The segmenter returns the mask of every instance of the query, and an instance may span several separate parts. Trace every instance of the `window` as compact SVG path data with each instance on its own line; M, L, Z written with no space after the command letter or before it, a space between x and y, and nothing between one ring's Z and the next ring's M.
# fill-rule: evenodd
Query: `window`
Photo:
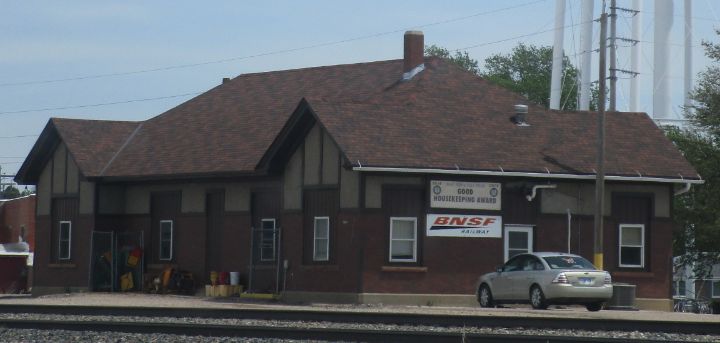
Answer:
M390 217L390 262L416 262L417 258L416 254L417 248L417 218L413 217Z
M590 262L584 258L580 257L570 256L548 256L543 258L547 263L551 269L585 269L596 270L595 266Z
M673 296L676 297L685 297L686 295L686 284L685 280L675 280L673 283Z
M619 267L636 267L640 268L644 267L644 224L620 224L619 241Z
M720 298L720 280L716 280L711 280L712 285L711 296L713 298Z
M59 236L58 243L59 241L58 258L60 260L69 260L71 257L71 227L72 225L70 221L59 221Z
M314 235L313 258L314 261L329 261L329 217L314 217Z
M533 232L533 228L530 226L505 226L504 245L504 260L506 261L518 254L532 252Z
M276 224L275 219L261 219L261 232L260 253L260 257L261 261L275 261L276 231Z
M173 256L173 220L160 220L160 239L159 260L172 260Z

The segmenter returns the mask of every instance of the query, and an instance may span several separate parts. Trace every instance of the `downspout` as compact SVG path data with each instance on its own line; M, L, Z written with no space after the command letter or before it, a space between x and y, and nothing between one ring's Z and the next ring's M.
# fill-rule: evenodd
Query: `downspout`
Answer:
M567 253L571 253L571 225L572 215L570 209L566 209L567 215Z
M537 193L537 189L541 188L544 189L554 189L558 186L555 184L547 184L545 185L534 185L532 188L531 194L526 196L526 199L530 202L536 197Z
M674 192L674 196L678 196L688 192L691 188L692 184L688 182L689 183L685 183L685 186L682 188Z

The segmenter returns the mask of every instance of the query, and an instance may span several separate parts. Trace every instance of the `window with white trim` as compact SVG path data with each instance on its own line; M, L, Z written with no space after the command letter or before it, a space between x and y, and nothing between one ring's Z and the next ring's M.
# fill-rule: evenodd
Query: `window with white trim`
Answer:
M644 224L620 224L619 229L619 267L627 267L640 268L644 267Z
M329 217L314 217L314 234L313 257L313 261L329 261L329 230L330 228Z
M160 232L159 247L159 260L167 261L172 260L173 256L173 238L174 234L173 229L173 220L161 220L159 234Z
M720 298L720 279L714 279L716 280L711 280L711 297L714 298Z
M417 217L390 217L390 251L389 256L390 262L417 262Z
M58 241L59 245L58 252L58 260L69 260L71 257L71 235L72 225L71 221L59 221L59 234Z
M261 261L275 261L276 234L276 222L274 218L261 219L261 229L260 252L260 257Z

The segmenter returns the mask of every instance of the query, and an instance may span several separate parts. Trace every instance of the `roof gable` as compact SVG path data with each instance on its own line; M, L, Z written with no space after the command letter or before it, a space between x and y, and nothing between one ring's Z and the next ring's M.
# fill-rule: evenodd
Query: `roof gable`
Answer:
M100 174L130 135L138 126L139 122L68 119L51 118L46 125L17 174L16 182L27 184L33 184L37 182L44 166L48 162L57 146L63 141L67 147L70 155L77 165L81 173L86 177L94 177Z

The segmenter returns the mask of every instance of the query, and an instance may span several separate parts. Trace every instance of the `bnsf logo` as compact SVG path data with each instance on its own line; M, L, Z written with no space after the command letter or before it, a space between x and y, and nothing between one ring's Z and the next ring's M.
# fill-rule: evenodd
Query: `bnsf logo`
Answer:
M462 226L466 225L471 226L487 226L495 222L496 218L470 217L460 217L442 216L438 216L433 223L433 225L444 225L451 226L453 225Z

